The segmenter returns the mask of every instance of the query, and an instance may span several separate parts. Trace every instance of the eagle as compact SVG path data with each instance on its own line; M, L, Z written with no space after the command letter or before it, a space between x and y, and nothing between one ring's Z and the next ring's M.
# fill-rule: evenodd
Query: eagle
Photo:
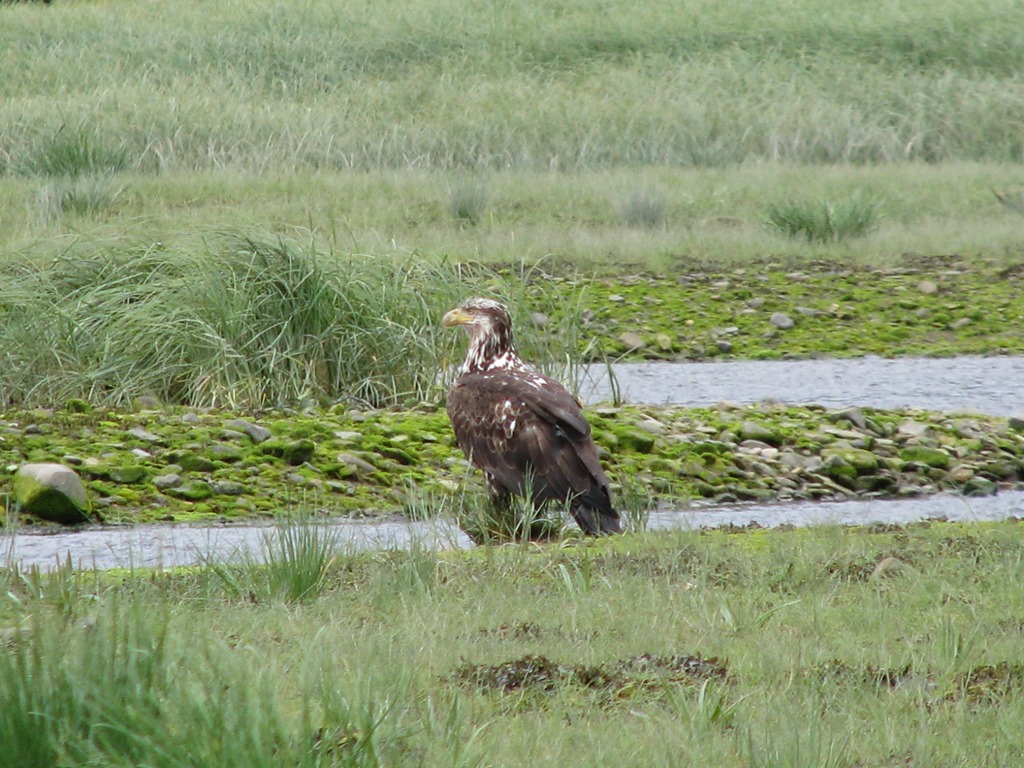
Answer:
M507 510L513 496L528 497L537 511L550 502L564 502L583 533L593 536L621 532L620 517L612 504L609 481L600 464L590 428L579 403L558 381L535 370L520 358L514 345L511 317L505 305L485 298L470 298L443 316L443 326L462 326L469 334L468 354L447 397L447 409L458 444L471 463L483 471L496 508Z

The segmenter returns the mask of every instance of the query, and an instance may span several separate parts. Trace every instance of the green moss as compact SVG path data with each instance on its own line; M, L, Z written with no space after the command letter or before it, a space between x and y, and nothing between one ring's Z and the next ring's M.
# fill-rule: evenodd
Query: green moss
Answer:
M940 449L923 446L910 446L901 450L899 455L902 461L921 464L931 467L940 469L944 469L948 467L951 461L950 456L946 451Z

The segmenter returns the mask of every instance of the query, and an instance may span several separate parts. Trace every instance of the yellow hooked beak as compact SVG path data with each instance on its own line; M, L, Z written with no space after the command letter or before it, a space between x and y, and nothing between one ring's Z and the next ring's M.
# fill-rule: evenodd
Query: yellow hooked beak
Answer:
M448 327L466 324L472 321L472 315L460 308L455 308L445 314L442 319L442 325Z

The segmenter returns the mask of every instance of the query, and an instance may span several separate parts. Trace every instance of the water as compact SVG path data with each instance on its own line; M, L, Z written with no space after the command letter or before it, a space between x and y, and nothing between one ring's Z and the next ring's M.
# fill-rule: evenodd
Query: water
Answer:
M75 568L97 569L188 566L212 561L225 562L244 557L261 558L279 531L275 526L257 525L199 526L187 525L144 525L122 528L98 528L50 533L21 532L0 537L0 568L16 562L22 567L52 569L69 558ZM944 494L915 499L839 501L715 506L676 509L664 508L651 513L647 527L652 530L689 529L757 524L765 528L783 525L804 526L818 524L864 525L874 523L902 524L927 519L977 521L1024 518L1024 492L1013 491L979 499ZM344 550L406 549L415 544L434 550L472 548L470 539L452 524L440 521L425 523L392 519L383 521L339 521L324 525Z
M884 408L910 408L963 413L975 412L1001 416L1024 415L1024 356L987 357L967 356L952 358L867 358L784 361L745 361L697 363L643 363L614 365L614 372L624 400L631 403L707 407L722 401L744 404L773 401L796 405L817 404L828 407L869 406ZM593 365L581 384L580 395L586 403L612 399L612 390L605 366Z
M1024 357L965 357L951 358L867 358L769 362L661 363L620 364L614 370L622 396L629 402L709 407L720 401L755 403L769 400L792 404L816 403L827 407L866 406L1012 415L1024 415ZM0 568L12 563L49 569L69 558L76 568L173 567L250 556L259 558L278 531L274 526L248 525L211 526L147 525L122 528L92 528L52 533L22 532L0 536ZM767 527L780 525L902 523L938 517L954 520L993 520L1024 516L1024 492L1008 492L984 499L944 495L894 500L862 500L662 509L651 513L649 528L659 529L758 524ZM408 548L414 543L434 549L465 548L473 545L456 527L443 523L411 523L396 518L382 521L338 521L328 526L340 545L351 550ZM580 391L586 401L610 400L613 393L605 368L593 365Z

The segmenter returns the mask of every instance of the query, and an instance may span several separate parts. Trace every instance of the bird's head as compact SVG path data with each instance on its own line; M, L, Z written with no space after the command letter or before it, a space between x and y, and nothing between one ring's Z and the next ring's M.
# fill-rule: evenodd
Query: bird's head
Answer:
M521 366L514 349L511 317L506 307L497 301L483 298L471 298L445 314L441 323L447 327L463 326L470 335L470 343L464 370L486 370L494 367Z

